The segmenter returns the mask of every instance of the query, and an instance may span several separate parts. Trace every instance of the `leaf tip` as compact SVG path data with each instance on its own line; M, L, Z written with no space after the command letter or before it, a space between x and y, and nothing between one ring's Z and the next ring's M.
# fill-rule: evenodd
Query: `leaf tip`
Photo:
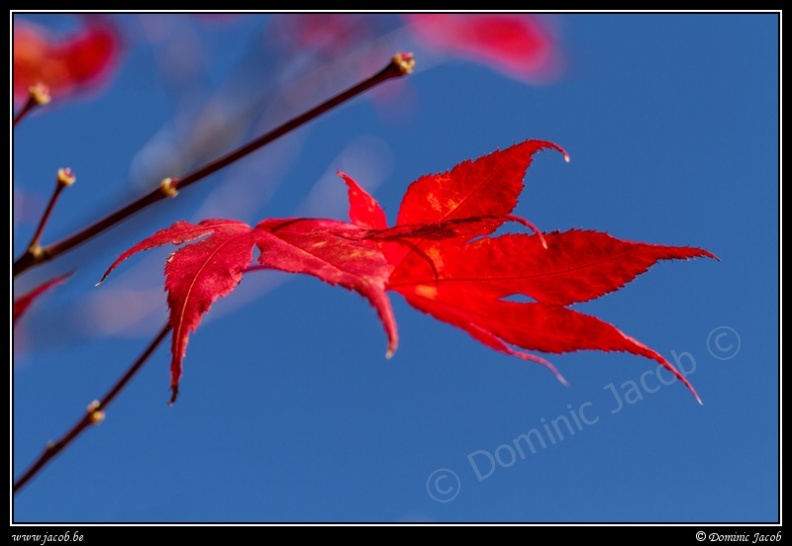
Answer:
M344 172L340 170L337 170L336 173L345 182L347 186L351 188L354 182L349 175L348 175Z
M530 355L526 353L518 353L517 356L525 355L523 356L528 358L526 359L532 360L539 363L543 365L550 371L551 371L559 382L566 387L569 387L570 385L566 379L554 365L548 361L540 357L534 355Z
M179 385L175 385L171 387L171 397L168 403L169 407L170 406L174 405L178 396L179 389L178 386Z
M562 147L554 143L548 141L547 145L548 145L563 155L564 159L566 163L570 163L571 159L571 158L567 151Z
M719 257L713 253L705 249L697 247L687 247L695 253L687 258L698 258L702 257L709 258L713 259L717 261L721 261Z
M702 406L704 405L702 400L697 392L690 383L686 380L685 381L686 385L694 396L699 405Z
M101 285L109 276L115 268L115 264L113 264L106 270L100 279L94 286L97 287Z

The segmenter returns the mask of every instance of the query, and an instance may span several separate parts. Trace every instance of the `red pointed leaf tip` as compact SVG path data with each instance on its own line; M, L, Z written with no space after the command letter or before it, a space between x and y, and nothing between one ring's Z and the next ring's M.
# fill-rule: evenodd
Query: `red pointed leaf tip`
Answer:
M376 229L383 229L387 228L387 222L384 211L373 197L362 188L349 176L341 171L336 172L344 181L348 188L348 196L350 204L350 220L356 225L367 228Z
M175 385L171 386L171 397L168 403L168 405L174 405L176 401L178 396L179 390L178 385Z
M72 274L71 272L66 274L58 276L43 283L26 293L14 299L13 312L13 321L15 324L20 317L24 314L35 300L42 295L68 279Z
M410 28L417 38L430 47L454 55L481 62L514 78L528 82L550 81L558 75L561 67L559 50L552 35L539 17L529 14L405 14L405 18Z

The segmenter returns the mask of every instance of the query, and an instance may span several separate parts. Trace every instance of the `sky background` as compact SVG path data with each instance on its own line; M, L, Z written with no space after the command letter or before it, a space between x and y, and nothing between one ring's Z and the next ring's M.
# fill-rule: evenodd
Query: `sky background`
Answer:
M179 401L168 407L169 353L165 343L108 409L105 422L87 431L13 498L13 522L466 522L771 522L779 520L779 17L775 14L551 14L540 18L555 42L550 70L521 77L496 64L431 48L396 15L368 17L319 47L297 42L311 33L264 16L108 15L121 37L120 55L101 84L61 99L24 120L13 135L13 256L23 252L60 167L72 167L78 182L64 193L43 239L49 243L150 189L165 175L177 176L303 110L382 67L396 50L415 52L416 73L356 99L56 261L19 277L13 288L16 296L63 271L76 270L69 281L40 299L13 331L12 475L18 478L49 441L61 436L137 357L167 319L161 269L170 249L157 249L128 261L99 289L93 285L116 256L139 240L175 221L222 217L254 223L269 217L310 216L346 219L345 189L335 170L346 171L374 194L392 221L411 180L530 138L554 141L570 152L570 164L551 151L536 155L516 212L545 230L589 227L629 240L706 248L721 259L660 263L619 291L573 308L610 322L675 363L695 386L705 405L651 361L632 355L586 351L548 357L571 383L565 388L545 368L494 352L452 326L423 315L392 294L401 343L394 359L384 359L386 340L373 310L360 296L308 277L266 272L250 273L232 295L217 302L189 342ZM72 16L19 16L66 37L84 23ZM547 444L533 453L515 448L522 434L541 435ZM564 416L575 430L551 441L544 427ZM316 21L308 29L345 29L343 19Z

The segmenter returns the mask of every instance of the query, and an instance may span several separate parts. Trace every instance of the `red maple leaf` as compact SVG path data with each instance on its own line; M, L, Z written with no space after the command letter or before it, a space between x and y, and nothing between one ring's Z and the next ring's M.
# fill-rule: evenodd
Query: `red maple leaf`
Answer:
M351 177L339 172L349 189L351 223L326 219L294 218L264 220L254 227L232 220L205 220L196 225L181 221L158 232L126 251L109 267L102 280L122 261L138 252L167 244L185 245L170 255L165 270L172 335L171 387L175 401L189 334L195 330L214 300L231 292L247 272L263 268L310 275L360 293L375 307L388 337L388 356L396 349L398 337L387 290L399 292L413 307L460 328L492 349L545 365L564 381L552 365L541 357L511 347L557 354L580 350L622 351L652 359L673 373L698 397L690 383L661 355L607 323L566 307L619 289L659 260L715 256L702 249L623 241L601 232L577 230L542 234L531 223L512 215L534 152L553 148L568 157L561 147L546 141L527 141L472 161L464 161L446 173L423 176L411 185L403 199L395 226L388 227L383 209ZM506 221L518 221L533 230L534 234L491 235ZM514 295L528 296L535 301L526 303L504 299ZM251 265L254 246L259 250L258 265Z
M165 288L168 293L169 320L172 331L171 385L173 402L176 398L189 336L195 330L213 302L231 292L241 280L244 272L259 269L275 269L287 272L308 274L334 285L339 285L362 294L377 310L389 340L388 356L396 349L398 336L390 302L385 293L386 284L392 269L372 237L372 231L344 222L320 219L272 219L263 221L253 228L244 223L231 220L209 219L194 225L183 221L159 231L122 254L106 271L100 284L120 262L141 251L169 244L179 245L198 240L179 249L170 256L165 267ZM260 249L259 265L251 267L253 249L256 245Z
M459 236L416 240L411 247L382 242L383 251L394 266L387 288L402 294L413 307L467 331L474 338L495 350L544 364L564 381L555 368L543 358L512 349L509 345L553 354L586 349L627 352L653 359L678 377L700 399L686 378L658 353L607 323L564 306L586 301L618 289L661 259L682 259L715 255L698 248L657 245L619 240L605 233L576 230L541 235L512 234L471 239L492 233L510 215L524 186L522 182L534 152L550 147L567 154L555 144L541 141L528 141L458 165L449 172L421 177L410 186L402 202L395 227L456 220L461 227L467 218L473 221L485 217L500 219L481 231L460 230ZM381 228L384 214L376 201L346 175L349 190L351 219L360 225ZM524 303L503 299L515 295L529 296L536 302ZM469 227L481 228L474 221Z

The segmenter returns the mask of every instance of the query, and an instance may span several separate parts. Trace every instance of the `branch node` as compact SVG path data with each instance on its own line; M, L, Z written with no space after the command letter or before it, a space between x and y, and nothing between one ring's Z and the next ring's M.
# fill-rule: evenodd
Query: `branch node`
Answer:
M416 62L414 57L412 53L397 53L392 59L392 61L399 69L402 75L407 75L412 73Z
M125 373L105 395L100 401L93 401L88 405L86 415L80 418L78 422L56 442L48 442L44 451L39 457L21 477L14 482L13 489L14 493L21 489L28 481L38 474L41 469L61 451L66 447L90 425L96 425L104 419L104 413L101 408L108 406L145 363L157 347L165 338L172 328L167 323L145 350Z
M177 188L185 188L229 165L358 95L387 80L408 74L412 71L415 61L412 53L397 53L382 70L314 107L295 117L233 151L210 162L183 176L179 179L165 178L161 183L159 188L71 235L46 247L47 259L52 259L106 230L144 208L160 200L162 196L173 197L177 195ZM34 266L40 265L41 261L33 259L31 255L25 254L14 262L13 269L14 278ZM27 105L13 118L15 127L24 115L33 106ZM34 103L32 98L27 103Z
M76 181L76 177L68 167L58 170L56 179L58 184L65 186L70 186Z
M102 422L105 417L105 413L101 409L101 403L97 400L95 400L88 405L87 410L91 424L96 425Z
M38 105L43 105L49 103L51 99L49 88L45 85L41 83L38 83L34 85L29 87L29 95L32 100Z
M46 451L50 453L54 456L61 451L63 447L63 443L60 441L49 441L46 445Z
M178 180L173 178L168 177L162 180L160 187L161 192L168 197L174 197L178 195L177 187L178 185Z
M46 252L44 248L38 243L34 243L29 246L28 251L29 254L34 257L34 259L38 261L44 259Z

